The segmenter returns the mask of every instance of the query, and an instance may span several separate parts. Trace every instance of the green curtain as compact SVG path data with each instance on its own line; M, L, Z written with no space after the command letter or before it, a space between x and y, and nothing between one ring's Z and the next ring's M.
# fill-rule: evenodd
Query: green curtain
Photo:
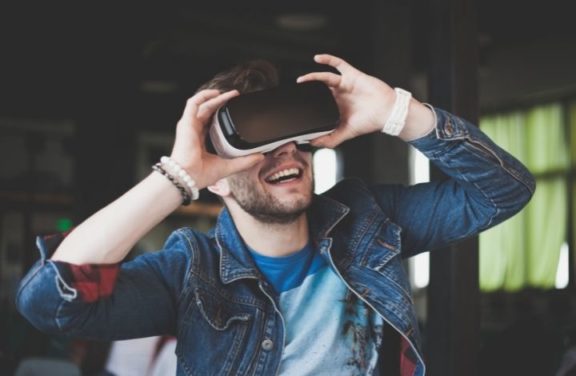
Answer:
M570 105L569 112L569 133L571 161L570 167L574 173L576 165L576 100ZM573 236L571 244L573 245L576 244L576 180L573 172L571 192L572 202L572 236ZM574 250L570 250L570 251L574 252Z
M480 286L482 291L492 291L497 290L516 291L525 287L553 288L554 286L561 245L566 241L567 201L566 184L566 174L569 163L567 142L562 105L554 105L539 106L526 111L518 111L481 118L480 126L494 141L522 161L537 178L537 190L531 201L524 210L512 218L480 235Z

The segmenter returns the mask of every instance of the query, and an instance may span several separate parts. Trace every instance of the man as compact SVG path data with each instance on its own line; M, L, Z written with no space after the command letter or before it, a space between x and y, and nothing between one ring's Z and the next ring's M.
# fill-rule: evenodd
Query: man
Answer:
M178 374L201 375L322 375L383 374L389 349L398 348L401 375L423 375L425 370L408 282L401 259L475 234L512 216L528 202L534 190L534 180L522 165L463 119L413 100L405 101L403 117L400 93L378 79L365 74L333 55L316 55L315 62L335 68L340 74L319 71L299 77L298 82L319 80L329 87L339 107L341 122L333 133L313 140L313 146L334 147L351 138L385 130L416 146L447 174L451 179L408 187L385 185L370 187L357 180L344 180L324 195L314 197L310 154L290 142L268 153L226 160L209 153L203 144L209 121L216 109L238 93L262 89L277 84L276 73L264 62L238 67L217 76L189 100L177 127L175 144L169 162L110 205L93 215L62 240L60 236L38 243L43 257L23 280L16 300L20 311L37 327L46 331L106 340L170 334L177 335ZM168 239L162 252L151 253L118 265L142 236L179 206L195 186L218 194L226 205L213 232L204 235L189 229L179 229ZM172 163L192 178L178 181L166 171Z

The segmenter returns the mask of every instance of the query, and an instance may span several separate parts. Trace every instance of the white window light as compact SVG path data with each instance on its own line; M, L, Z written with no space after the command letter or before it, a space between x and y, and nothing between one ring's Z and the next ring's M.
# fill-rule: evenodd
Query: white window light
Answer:
M429 161L426 156L416 149L410 145L409 154L409 163L410 179L410 183L413 184L421 183L430 181L430 166Z
M427 287L429 284L430 272L430 260L429 251L415 256L409 259L410 278L412 286L419 289ZM430 181L430 173L429 160L419 151L410 145L409 154L409 161L410 183L413 184L422 183Z
M341 169L338 162L339 159L337 153L334 149L323 148L316 151L313 156L313 165L315 185L315 193L319 194L331 188L341 178L339 176Z
M430 252L426 252L417 255L411 258L411 263L410 274L413 286L419 289L427 287L429 285L430 273Z
M556 278L555 285L556 289L563 289L567 287L569 282L569 248L566 242L562 244L560 251L560 255L556 274Z

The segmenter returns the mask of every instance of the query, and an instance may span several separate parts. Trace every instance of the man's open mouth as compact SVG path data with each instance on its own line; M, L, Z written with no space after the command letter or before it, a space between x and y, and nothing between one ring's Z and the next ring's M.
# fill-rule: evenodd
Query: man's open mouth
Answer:
M279 184L288 182L300 178L302 175L302 170L298 168L289 168L277 172L271 175L265 179L266 182L272 184Z

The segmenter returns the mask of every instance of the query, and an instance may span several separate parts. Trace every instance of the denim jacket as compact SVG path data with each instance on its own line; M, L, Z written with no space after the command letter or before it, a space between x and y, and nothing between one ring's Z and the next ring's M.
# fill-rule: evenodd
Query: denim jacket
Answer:
M49 260L50 249L39 239L41 258L22 280L17 297L17 308L32 324L43 331L100 340L113 340L169 334L177 336L178 375L275 375L278 371L283 349L285 329L276 294L260 273L246 250L229 213L224 208L213 231L206 234L187 228L178 229L168 238L162 251L145 254L121 265L113 287L107 295L88 301L80 298L72 276L63 263ZM402 262L403 258L425 251L443 247L450 243L476 234L514 215L529 201L535 187L533 177L519 162L497 146L476 127L443 110L436 109L436 131L411 142L447 175L448 179L407 187L396 185L368 186L358 180L344 180L322 196L315 196L308 212L311 238L317 249L345 284L401 335L401 375L424 375L425 368L409 284Z

